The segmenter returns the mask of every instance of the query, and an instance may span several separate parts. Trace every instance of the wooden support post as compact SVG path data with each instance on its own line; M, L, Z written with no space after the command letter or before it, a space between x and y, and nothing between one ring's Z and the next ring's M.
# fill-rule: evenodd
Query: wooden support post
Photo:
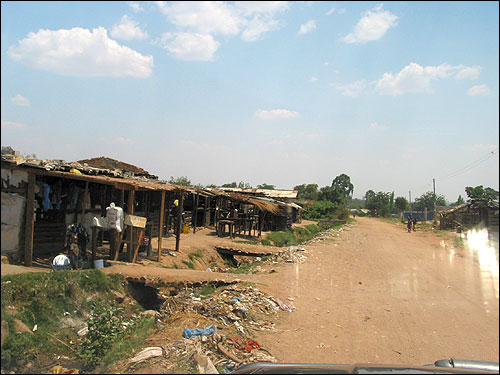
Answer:
M97 227L93 226L92 227L92 250L92 258L91 268L95 268L96 253L97 243Z
M121 246L122 240L122 236L125 229L124 227L124 230L120 233L116 230L112 230L112 235L114 236L115 240L115 247L114 251L115 251L113 259L116 260L118 260L118 258Z
M132 248L133 246L134 232L134 228L130 225L129 240L127 246L128 260L131 261L133 256ZM128 210L130 215L134 214L135 191L136 190L131 190L129 191L128 204Z
M83 226L84 223L85 207L86 202L88 193L89 181L86 181L85 189L84 194L82 205L82 210L81 225Z
M209 198L207 197L205 197L205 201L204 214L203 224L206 229L207 226L207 211L209 202Z
M26 197L25 234L25 246L24 261L26 267L32 267L33 249L34 221L35 217L34 218L35 188L35 183L36 175L32 173L28 173L28 188Z
M197 219L198 206L199 202L199 195L197 192L196 196L194 212L193 225L193 235L196 231Z
M180 191L179 207L177 217L177 225L176 246L176 251L179 251L180 245L180 239L182 228L182 217L184 198L184 192Z
M162 247L163 227L164 212L165 200L165 196L166 192L163 190L161 193L161 198L160 215L158 233L158 261L159 263L161 259Z
M136 248L135 249L132 260L132 263L135 263L137 257L138 251L140 247L141 242L144 236L144 228L141 228L139 235L139 236Z

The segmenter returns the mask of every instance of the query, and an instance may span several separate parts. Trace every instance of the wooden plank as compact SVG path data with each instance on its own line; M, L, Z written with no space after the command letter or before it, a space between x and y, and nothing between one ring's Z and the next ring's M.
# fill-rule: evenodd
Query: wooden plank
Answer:
M131 261L133 256L133 252L132 252L134 229L133 227L129 227L129 239L127 245L128 262L129 261ZM134 213L135 191L136 190L131 190L129 191L128 202L128 210L130 215L133 215Z
M209 201L210 197L209 199L206 195L205 198L205 202L204 213L204 217L203 221L205 229L207 226L207 212Z
M28 188L26 196L26 216L25 225L25 246L24 253L25 257L24 261L26 267L32 267L33 249L34 220L35 218L34 214L35 192L35 175L29 172L28 177Z
M85 208L88 192L89 183L87 180L86 182L84 194L82 205L82 211L81 224L83 227L84 222Z
M199 194L196 194L195 205L194 211L193 226L193 235L196 231L197 219L198 206L199 202Z
M161 259L162 247L163 226L164 213L165 199L165 191L162 191L161 194L160 218L159 222L158 241L158 261L159 263Z
M96 253L97 243L97 228L94 226L92 226L92 260L91 267L94 268L95 268Z
M179 208L177 216L177 225L176 246L176 251L179 251L180 245L180 239L182 228L182 216L184 200L184 195L183 191L180 191Z
M138 251L140 247L142 239L144 235L144 229L143 227L140 231L138 240L137 245L135 249L134 254L132 259L132 263L135 263L137 257Z

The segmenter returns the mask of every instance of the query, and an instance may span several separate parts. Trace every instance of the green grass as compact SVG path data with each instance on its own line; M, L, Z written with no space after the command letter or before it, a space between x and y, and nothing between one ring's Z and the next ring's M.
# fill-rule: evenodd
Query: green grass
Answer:
M54 353L68 356L78 362L84 363L83 356L79 349L80 344L69 346L69 341L77 338L76 329L68 327L62 327L63 320L68 318L83 322L88 322L88 317L96 302L108 309L113 309L117 301L111 292L116 291L124 293L125 278L119 274L113 274L107 275L99 270L83 270L77 271L39 272L2 276L1 281L1 318L9 324L9 332L2 347L1 358L2 373L16 367L18 362L22 360L32 360L34 364L33 371L45 371L37 361L37 358L52 357ZM131 315L143 310L138 304L123 306L116 318L130 320ZM19 319L31 330L36 323L38 328L34 334L25 333L19 334L14 331L14 319ZM119 345L121 339L117 338L113 345ZM139 329L136 335L143 335ZM141 323L136 326L140 327L146 323ZM56 339L68 344L65 345Z
M189 259L193 262L197 259L195 258L203 258L203 254L200 252L193 252L189 254L188 255Z
M262 244L269 245L273 245L279 247L293 246L302 244L311 239L315 237L321 232L325 231L331 228L338 228L344 225L339 223L334 225L321 225L311 224L304 227L300 227L291 229L283 232L272 232L267 235L265 240L262 240Z
M149 317L139 322L127 335L128 338L120 340L113 345L112 347L100 361L99 367L97 368L95 372L100 373L104 372L111 365L129 355L136 349L141 347L144 343L145 339L153 332L155 321L155 317Z
M184 260L182 260L182 264L183 262L188 268L193 269L195 268L194 263L190 261Z
M200 290L197 294L197 296L202 297L207 297L213 294L217 289L218 288L209 283L207 283L202 286Z

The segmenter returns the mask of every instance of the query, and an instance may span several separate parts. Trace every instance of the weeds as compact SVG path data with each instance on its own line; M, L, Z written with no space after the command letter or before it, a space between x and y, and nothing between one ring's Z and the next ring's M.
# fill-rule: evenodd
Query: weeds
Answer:
M195 258L203 258L203 254L199 252L193 252L189 254L188 255L189 259L193 262L197 259Z
M182 264L183 262L188 268L193 269L195 268L194 263L190 261L184 260L182 260Z

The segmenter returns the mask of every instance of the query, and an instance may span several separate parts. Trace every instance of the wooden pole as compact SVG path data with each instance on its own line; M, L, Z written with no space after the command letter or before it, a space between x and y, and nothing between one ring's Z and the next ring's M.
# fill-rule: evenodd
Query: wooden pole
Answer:
M207 197L205 197L205 202L204 213L204 217L203 221L205 229L207 226L207 211L209 202L209 198Z
M132 248L133 246L133 242L134 228L130 225L129 240L127 246L128 260L131 261L133 256ZM128 203L128 207L129 215L133 215L134 213L135 190L130 190L129 192Z
M177 215L177 225L176 246L176 251L179 251L180 245L180 238L182 227L182 217L184 198L184 192L180 191L179 207Z
M196 196L194 212L193 225L193 235L196 231L197 219L198 206L199 202L199 195L197 192Z
M26 267L32 267L33 249L34 221L35 217L34 218L35 188L35 174L29 173L28 176L28 186L26 203L25 228L25 254L24 261Z
M139 237L136 248L135 249L132 260L132 263L135 263L137 256L140 245L144 235L144 228L141 228L139 235Z
M88 193L89 181L86 181L85 189L84 194L82 205L82 210L81 225L83 226L84 223L85 207L86 202Z
M97 241L97 228L94 226L92 226L92 262L91 267L94 268L95 268L96 253Z
M163 190L161 193L161 198L160 215L158 233L158 261L159 263L161 259L162 247L163 227L164 212L165 200L165 196L166 192Z

